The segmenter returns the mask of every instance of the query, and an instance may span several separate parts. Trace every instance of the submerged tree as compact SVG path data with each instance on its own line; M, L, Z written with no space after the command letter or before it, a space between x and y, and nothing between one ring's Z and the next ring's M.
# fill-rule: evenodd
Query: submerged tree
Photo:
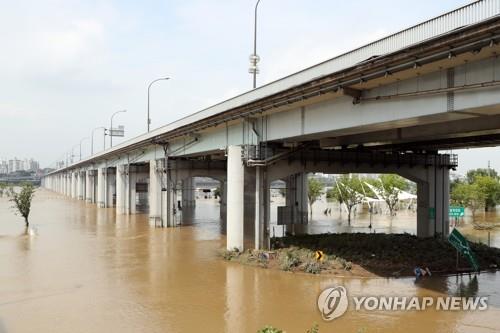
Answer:
M314 203L315 202L319 199L322 194L323 189L323 185L320 181L315 178L309 178L308 181L308 199L310 207L310 215L312 218L312 207Z
M479 186L476 184L460 183L456 185L451 193L451 201L455 204L464 206L470 209L472 213L472 218L474 221L477 210L484 207L485 201L486 196L484 192L480 190Z
M336 180L336 184L333 188L329 190L328 197L333 198L338 201L340 204L344 203L347 208L348 218L348 224L350 225L352 213L352 209L357 205L362 202L363 198L362 192L361 181L358 177L351 177L344 175Z
M402 177L394 174L384 174L379 176L379 181L373 184L378 188L380 196L386 203L389 209L390 215L391 217L395 215L395 208L399 200L399 194L407 188L407 184L406 180Z
M29 220L28 220L30 212L32 199L34 195L34 188L32 184L26 184L22 186L20 193L12 191L10 200L14 203L14 208L16 208L19 214L24 218L26 227L30 226L29 225Z
M484 198L484 207L486 211L492 209L494 210L497 204L500 203L500 183L498 179L490 176L477 175L474 179L473 184L477 185L479 191L483 192Z

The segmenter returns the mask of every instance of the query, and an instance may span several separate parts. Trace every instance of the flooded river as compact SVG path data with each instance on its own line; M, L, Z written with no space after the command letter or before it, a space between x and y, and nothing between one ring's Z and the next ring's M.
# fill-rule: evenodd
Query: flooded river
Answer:
M0 332L254 332L266 325L273 325L289 332L304 332L317 322L321 332L500 332L500 273L482 274L475 280L468 277L432 277L415 284L414 279L357 278L304 275L245 266L220 260L216 252L226 244L218 218L218 206L211 200L198 201L192 225L177 228L161 229L148 226L148 215L115 216L114 209L98 209L93 205L65 198L55 193L39 190L34 200L31 218L33 228L26 235L21 218L14 215L6 198L0 198ZM350 295L438 296L443 295L476 295L489 297L489 309L481 312L443 311L428 310L419 312L369 312L348 310L345 315L329 323L322 320L316 304L318 295L323 289L334 285L343 285Z

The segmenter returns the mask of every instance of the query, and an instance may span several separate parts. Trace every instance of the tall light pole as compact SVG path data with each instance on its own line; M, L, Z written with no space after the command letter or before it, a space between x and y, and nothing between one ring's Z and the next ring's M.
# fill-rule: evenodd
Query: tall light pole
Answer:
M253 74L253 89L257 88L256 87L256 76L259 72L259 70L257 64L260 60L260 58L257 54L257 14L258 6L261 0L257 0L255 7L254 18L254 45L253 54L250 55L250 62L249 73Z
M164 77L153 80L148 86L148 90L147 103L147 132L151 131L150 130L151 119L150 116L150 89L153 84L158 81L164 80L168 80L171 78L167 77Z
M82 157L82 149L81 149L83 141L89 139L89 137L85 137L81 139L79 146L80 146L79 149L79 161L81 161Z
M73 157L74 159L75 154L74 156L74 147L75 149L78 145L79 147L79 144L77 144L73 146L71 150L71 161L72 165L74 162Z
M105 150L105 144L106 128L104 126L100 126L98 127L97 127L92 130L91 139L91 155L95 154L94 153L93 144L94 135L94 131L98 129L103 129L103 150Z
M126 112L126 110L119 110L112 114L110 124L109 134L110 138L110 147L114 146L113 145L112 139L113 135L112 136L113 126L113 118L116 114Z

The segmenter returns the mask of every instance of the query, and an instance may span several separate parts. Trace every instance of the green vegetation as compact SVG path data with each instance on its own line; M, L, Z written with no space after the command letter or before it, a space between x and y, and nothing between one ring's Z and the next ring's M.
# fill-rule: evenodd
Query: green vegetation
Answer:
M380 234L345 233L341 234L299 235L272 239L272 247L279 253L289 253L299 258L300 263L294 267L301 267L303 258L302 253L319 250L326 254L327 261L334 260L336 265L340 265L342 269L348 271L358 266L376 275L387 276L413 275L413 270L416 266L427 267L434 273L451 273L456 272L456 250L445 240L433 238L420 238L407 234ZM482 269L486 269L494 267L500 267L500 249L492 248L482 244L470 243L472 249L476 255ZM468 262L464 258L460 263L461 268L468 268ZM325 262L321 262L323 271Z
M29 184L24 184L22 187L20 192L18 193L12 190L10 195L11 199L10 200L14 203L14 207L18 212L24 219L26 227L30 226L29 225L29 220L28 220L31 208L31 204L34 193L34 189L33 185Z
M384 174L379 176L378 180L371 183L377 188L379 193L382 198L386 203L388 207L390 212L390 216L395 216L395 208L399 200L398 197L402 190L408 190L408 182L402 177L398 175L392 174Z
M335 186L327 192L327 198L334 199L338 201L341 205L343 203L347 207L348 217L348 222L350 226L352 213L352 209L358 204L362 202L363 196L363 191L361 181L362 181L358 176L354 176L350 177L348 175L344 175L337 179L337 182Z
M451 184L451 200L453 204L465 206L471 210L473 219L474 220L476 216L476 212L481 209L488 210L493 208L500 203L500 179L495 170L483 169L469 170L465 181L456 181Z
M310 216L312 216L312 207L314 203L314 202L318 200L322 194L324 186L323 185L320 181L315 178L309 178L308 181L308 199L310 207Z
M7 188L8 188L7 184L3 183L0 182L0 197L3 197L5 193L6 195L7 193Z
M339 272L351 270L353 266L351 262L343 258L335 256L329 256L325 255L321 260L315 259L315 251L310 249L292 246L285 248L277 248L271 251L259 250L248 250L241 252L236 250L232 251L225 250L220 253L221 257L228 261L237 262L248 265L257 266L264 268L274 268L285 271L294 272L301 272L313 274L319 274L324 271L335 271Z

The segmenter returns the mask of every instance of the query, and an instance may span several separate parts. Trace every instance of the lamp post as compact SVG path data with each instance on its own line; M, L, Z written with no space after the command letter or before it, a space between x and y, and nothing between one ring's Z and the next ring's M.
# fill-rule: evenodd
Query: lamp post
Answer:
M92 130L91 139L91 154L92 156L94 152L93 147L94 131L98 129L103 129L103 150L105 150L105 144L106 128L104 126L101 126L97 127Z
M257 64L260 60L260 58L257 54L257 14L258 6L261 0L257 0L255 7L254 18L254 45L253 54L250 55L250 64L249 71L253 76L253 89L257 88L256 87L256 76L259 72L259 70Z
M79 161L81 161L82 157L82 149L81 149L83 141L89 139L89 137L85 137L81 139L79 146L80 146L79 149Z
M72 165L74 163L74 159L73 158L75 157L74 152L74 147L75 149L78 145L79 147L79 144L77 144L73 146L71 150L71 161Z
M147 103L147 132L151 131L150 130L151 119L150 118L150 89L153 84L158 81L165 80L165 81L171 79L168 77L164 77L153 80L148 86L148 90Z
M112 114L110 124L109 134L110 138L110 147L114 146L113 145L112 139L113 135L112 136L113 126L113 118L116 114L126 112L126 110L119 110Z

